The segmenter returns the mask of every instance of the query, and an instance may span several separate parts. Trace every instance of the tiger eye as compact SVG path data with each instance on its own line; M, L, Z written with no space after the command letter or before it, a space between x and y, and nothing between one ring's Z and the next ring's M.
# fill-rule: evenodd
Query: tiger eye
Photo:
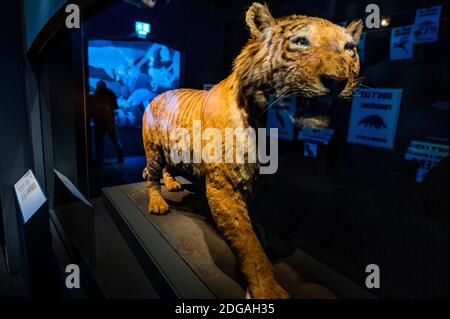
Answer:
M305 37L296 37L291 40L291 41L293 44L301 46L308 46L310 45L310 41Z
M354 50L356 46L354 45L356 44L350 43L346 43L344 49L347 50Z

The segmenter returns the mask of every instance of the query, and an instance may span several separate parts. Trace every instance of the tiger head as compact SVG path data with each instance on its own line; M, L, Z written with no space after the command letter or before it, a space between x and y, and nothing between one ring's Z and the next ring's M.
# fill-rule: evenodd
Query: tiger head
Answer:
M270 90L277 95L297 95L307 98L322 96L328 96L345 98L351 96L353 91L358 85L358 76L360 69L360 64L357 47L363 28L363 24L361 20L354 21L344 28L324 19L299 15L294 15L278 19L273 18L267 6L255 2L249 9L246 15L246 21L251 33L252 38L235 62L235 69L238 73L244 86L256 86L257 90Z

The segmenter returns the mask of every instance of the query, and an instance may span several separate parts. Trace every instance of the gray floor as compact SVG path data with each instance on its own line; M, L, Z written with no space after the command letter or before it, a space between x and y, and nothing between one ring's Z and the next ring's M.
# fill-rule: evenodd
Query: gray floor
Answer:
M6 267L6 262L3 247L0 247L0 299L11 299L24 298L24 287L23 278L21 274L8 274Z

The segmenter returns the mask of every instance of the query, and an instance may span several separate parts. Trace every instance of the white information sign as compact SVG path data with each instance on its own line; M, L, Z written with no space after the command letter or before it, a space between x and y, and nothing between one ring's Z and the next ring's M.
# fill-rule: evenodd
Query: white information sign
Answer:
M30 169L14 186L15 191L17 198L23 217L25 223L27 223L30 219L42 206L47 200L32 171Z

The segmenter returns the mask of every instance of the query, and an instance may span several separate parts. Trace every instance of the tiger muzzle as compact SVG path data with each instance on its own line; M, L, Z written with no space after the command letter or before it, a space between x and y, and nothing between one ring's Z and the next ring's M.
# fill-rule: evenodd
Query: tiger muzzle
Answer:
M347 84L348 80L347 78L338 77L326 75L322 75L321 78L321 82L324 87L328 89L329 93L330 96L335 97L339 95L345 88Z

